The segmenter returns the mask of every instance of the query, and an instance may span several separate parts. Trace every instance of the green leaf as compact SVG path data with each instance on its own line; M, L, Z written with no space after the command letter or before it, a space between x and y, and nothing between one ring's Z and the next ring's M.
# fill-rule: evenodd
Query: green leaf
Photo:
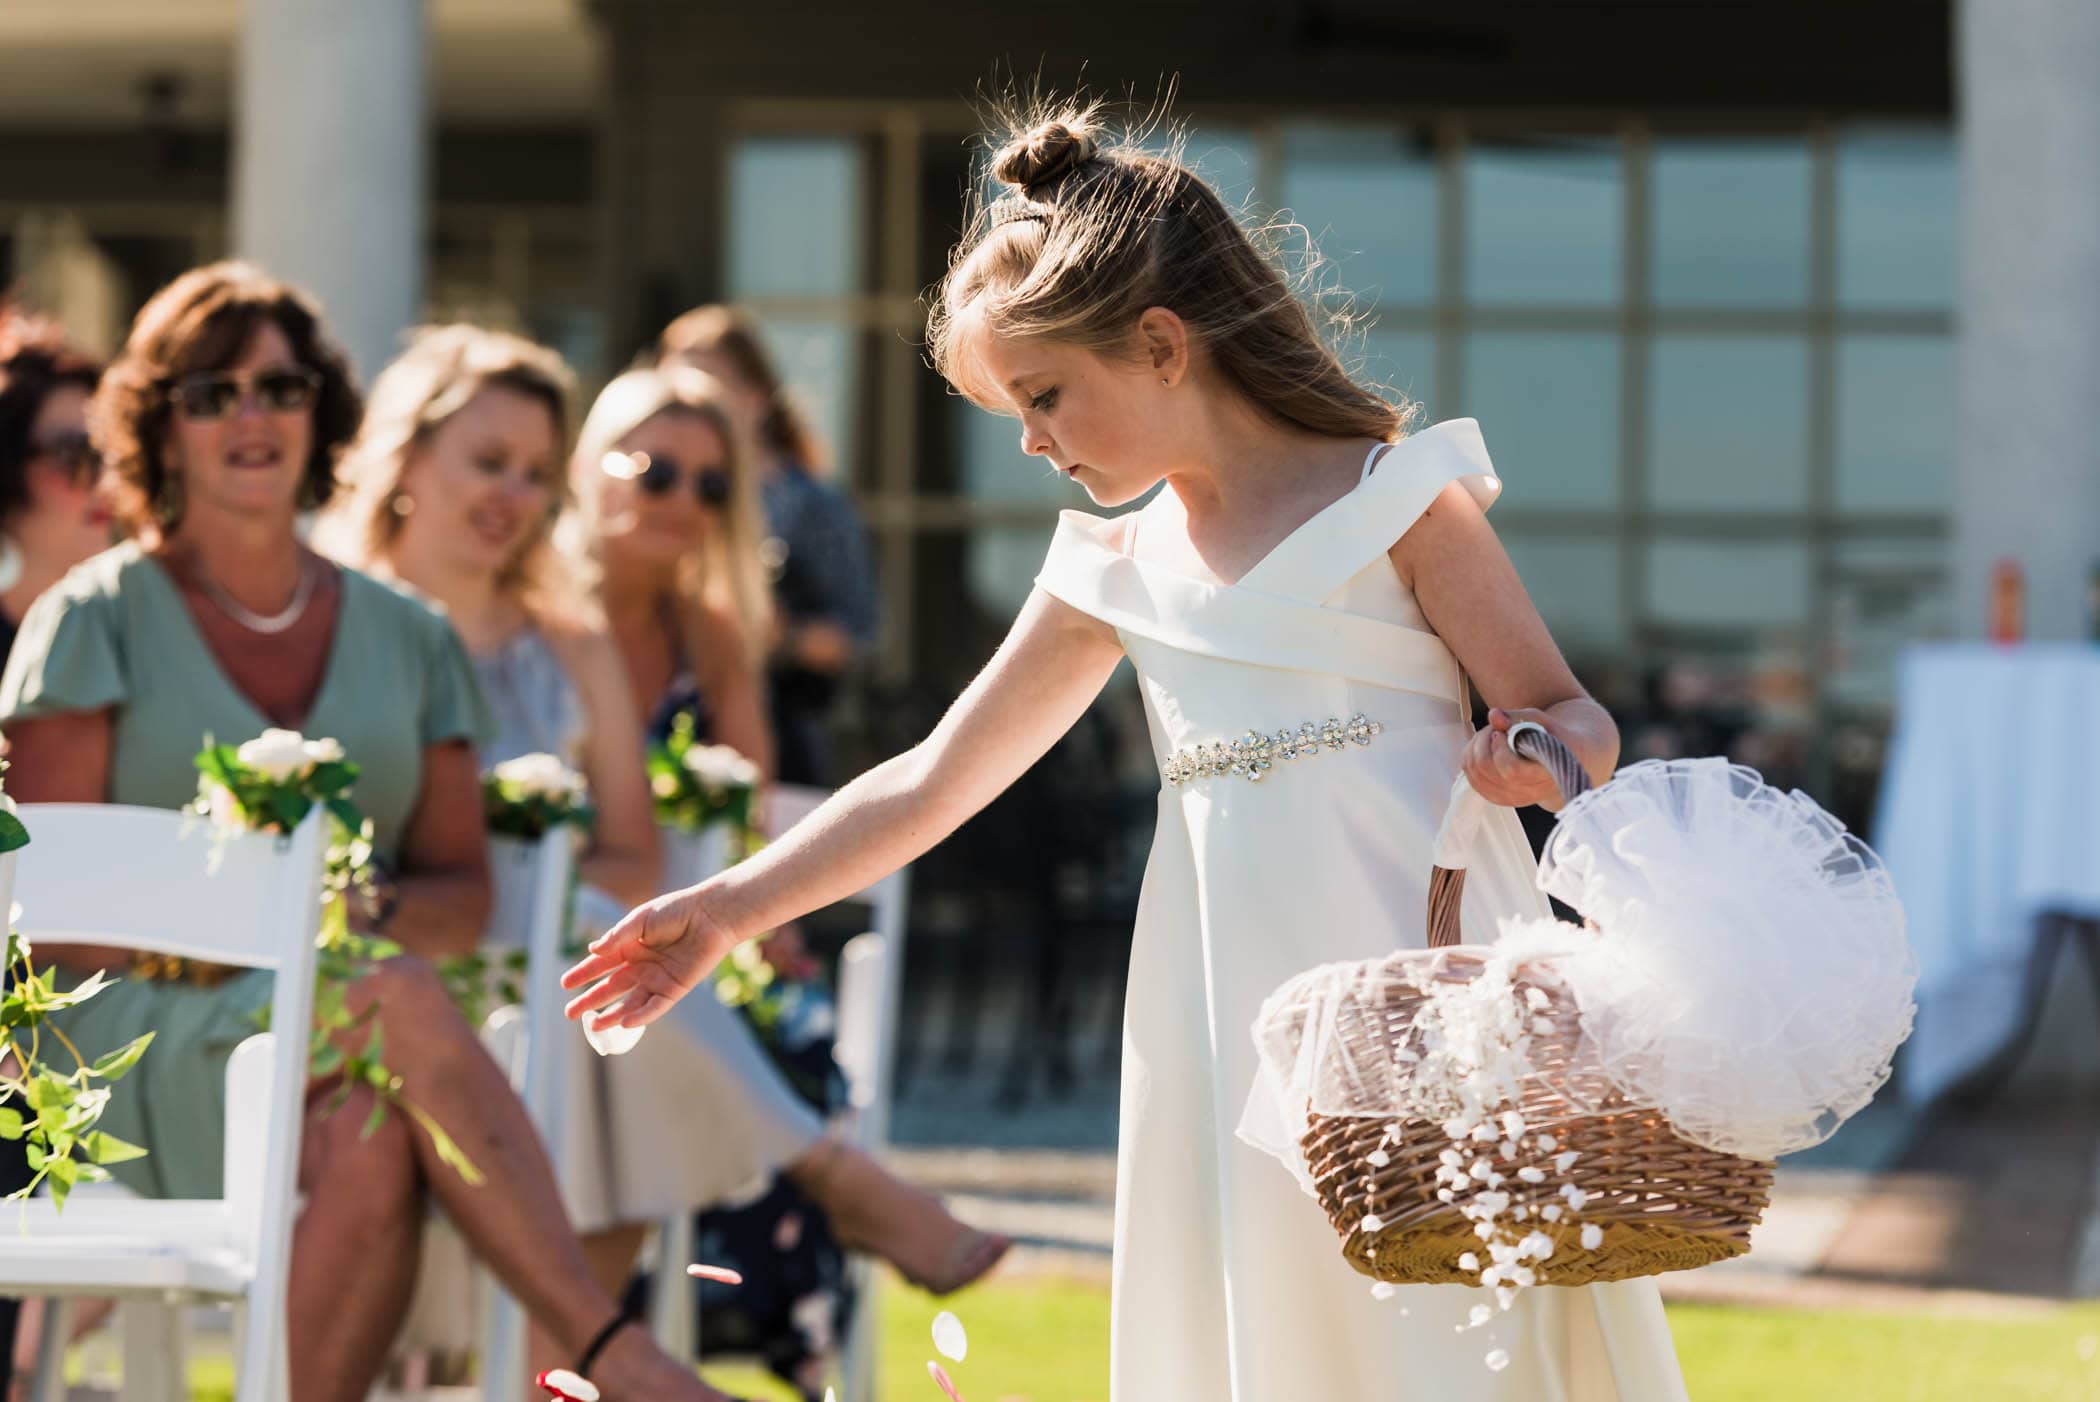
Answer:
M62 1212L73 1185L69 1179L61 1176L58 1171L59 1164L55 1160L49 1178L50 1192L56 1210Z
M385 1101L381 1100L374 1105L364 1124L361 1128L359 1137L361 1141L370 1139L384 1125L387 1115L387 1107Z
M29 844L30 838L27 830L12 808L0 807L0 853L17 850Z
M105 1132L97 1131L88 1136L82 1143L83 1152L92 1163L102 1165L126 1162L145 1157L147 1152L144 1148L127 1142Z
M13 1141L21 1140L26 1131L26 1122L22 1114L12 1107L0 1107L0 1140Z
M30 1169L40 1171L44 1169L48 1160L48 1154L42 1145L33 1141L25 1146L25 1159Z
M135 1066L156 1035L152 1031L138 1037L124 1047L112 1052L97 1060L90 1069L93 1076L108 1081L119 1080Z

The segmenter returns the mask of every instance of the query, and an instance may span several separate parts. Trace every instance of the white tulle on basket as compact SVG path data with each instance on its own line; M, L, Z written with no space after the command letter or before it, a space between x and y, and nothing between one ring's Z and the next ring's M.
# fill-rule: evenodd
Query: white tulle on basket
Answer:
M1888 1080L1893 1054L1912 1029L1916 972L1900 902L1878 856L1805 794L1777 791L1748 768L1711 758L1637 763L1566 805L1544 850L1539 884L1594 924L1602 935L1563 967L1601 1064L1633 1099L1659 1107L1687 1140L1748 1157L1770 1159L1821 1143Z
M1290 980L1269 998L1253 1028L1262 1066L1239 1133L1283 1162L1312 1189L1301 1141L1314 1116L1473 1121L1496 1104L1547 1112L1549 1119L1583 1114L1604 1089L1662 1112L1687 1141L1763 1161L1822 1142L1887 1080L1894 1052L1910 1031L1916 973L1897 896L1876 855L1805 795L1774 790L1753 771L1719 759L1637 763L1567 805L1546 848L1539 884L1585 917L1586 927L1545 919L1506 920L1495 946L1403 951L1384 960L1322 966ZM1580 1028L1575 1044L1547 1026L1572 1006Z

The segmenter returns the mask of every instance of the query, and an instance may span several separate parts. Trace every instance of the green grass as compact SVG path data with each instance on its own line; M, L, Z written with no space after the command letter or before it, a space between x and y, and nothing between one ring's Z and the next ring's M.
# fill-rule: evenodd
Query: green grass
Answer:
M2100 1304L2077 1304L2033 1314L1983 1317L1817 1312L1701 1305L1672 1307L1670 1319L1693 1402L2092 1402L2100 1397ZM968 1361L947 1367L970 1402L1107 1402L1108 1295L1105 1287L1090 1283L1031 1280L981 1286L947 1302L969 1329ZM941 1402L927 1374L931 1321L943 1304L890 1280L883 1291L883 1371L889 1402ZM792 1402L791 1395L764 1377L741 1371L710 1370L711 1382L763 1402ZM229 1402L230 1365L222 1358L204 1358L191 1371L196 1402Z

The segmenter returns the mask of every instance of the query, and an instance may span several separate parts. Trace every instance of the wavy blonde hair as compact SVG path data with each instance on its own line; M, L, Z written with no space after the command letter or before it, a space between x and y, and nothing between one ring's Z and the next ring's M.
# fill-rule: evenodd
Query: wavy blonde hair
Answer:
M1201 177L1181 160L1179 138L1163 156L1144 149L1133 136L1111 141L1099 103L1059 105L1040 99L1024 107L1011 101L1001 120L1009 137L990 157L990 173L1007 191L992 199L977 198L929 312L928 345L937 370L966 395L989 408L1004 409L1002 396L983 382L976 349L981 336L1056 341L1117 358L1134 353L1136 321L1148 307L1162 306L1179 316L1230 387L1273 420L1329 436L1398 439L1414 409L1356 382L1322 333L1346 325L1347 315L1321 314L1294 288L1281 245L1289 223L1248 230ZM1307 239L1307 269L1296 281L1308 284L1317 259Z
M557 470L567 457L574 393L574 377L558 353L516 335L465 324L419 328L406 348L374 381L361 425L345 453L338 474L341 494L315 526L315 545L337 558L362 567L388 560L402 527L403 477L418 446L485 389L498 386L545 405L555 427L556 500L545 521L499 574L498 587L515 595L537 623L590 624L594 619L582 602L591 596L591 581L578 562L553 547L553 523L570 503L567 473Z
M710 425L724 445L732 492L724 516L726 550L696 548L688 552L679 570L678 589L696 602L728 608L737 621L752 661L761 659L769 647L772 623L771 589L760 548L766 533L760 498L758 453L738 424L725 387L718 380L688 365L670 364L629 370L609 382L595 400L578 435L574 461L579 472L597 473L604 458L644 423L663 413L686 413ZM592 494L571 498L575 505L559 536L570 554L594 560L603 547L602 523L595 517ZM691 661L699 660L690 631L686 640Z

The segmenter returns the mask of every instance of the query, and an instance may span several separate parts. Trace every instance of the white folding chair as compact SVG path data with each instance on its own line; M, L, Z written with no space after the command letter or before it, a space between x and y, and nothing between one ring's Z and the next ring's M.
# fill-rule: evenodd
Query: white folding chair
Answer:
M235 1306L238 1334L235 1402L279 1402L289 1396L284 1314L307 1067L326 817L319 808L288 838L253 835L226 837L175 811L108 805L24 805L31 847L3 859L24 914L19 926L35 945L100 944L275 971L271 1032L248 1038L228 1064L224 1196L213 1200L151 1200L82 1193L59 1212L48 1199L34 1201L0 1233L0 1291L49 1298L36 1397L60 1396L65 1334L61 1297L117 1296L125 1323L124 1397L161 1402L187 1396L177 1306L193 1301L227 1301ZM119 1082L115 1096L137 1093L137 1082Z
M892 996L890 945L885 935L872 932L855 937L842 950L837 996L837 1031L834 1054L847 1081L849 1101L854 1113L854 1142L866 1152L878 1153L887 1142L890 1084L888 1056L894 1044L894 1020L885 1001ZM864 1257L854 1257L848 1266L857 1301L839 1359L843 1394L859 1402L875 1402L878 1341L875 1274Z
M513 1082L545 1146L559 1146L564 1127L561 1039L582 1034L563 1015L566 996L559 986L571 907L569 895L575 860L574 832L563 824L534 842L495 836L489 842L493 900L485 944L526 950L523 1009L499 1009L484 1030L485 1041L511 1071ZM484 1298L479 1361L483 1396L491 1400L515 1398L525 1390L526 1320L522 1309L508 1293L489 1280Z

